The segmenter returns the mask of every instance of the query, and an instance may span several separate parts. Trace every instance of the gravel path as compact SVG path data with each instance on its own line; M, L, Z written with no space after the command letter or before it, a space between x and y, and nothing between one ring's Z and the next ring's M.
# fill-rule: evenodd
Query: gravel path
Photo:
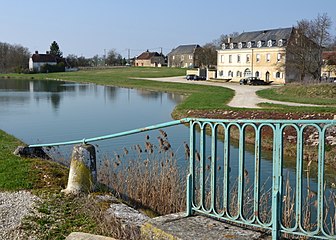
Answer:
M311 104L304 104L289 102L284 102L265 99L261 98L256 95L256 91L263 89L272 88L277 87L277 85L263 86L256 86L240 85L237 83L226 82L226 83L221 82L207 81L187 81L183 75L179 77L153 78L140 78L142 79L158 81L165 82L186 83L190 84L205 85L223 87L229 88L235 91L235 95L232 100L227 105L231 107L244 108L261 108L256 104L263 103L269 103L286 105L291 106L318 106Z
M34 202L38 200L38 198L30 193L26 191L21 191L17 192L0 192L0 239L3 240L21 239L19 227L22 219L30 213L33 208Z

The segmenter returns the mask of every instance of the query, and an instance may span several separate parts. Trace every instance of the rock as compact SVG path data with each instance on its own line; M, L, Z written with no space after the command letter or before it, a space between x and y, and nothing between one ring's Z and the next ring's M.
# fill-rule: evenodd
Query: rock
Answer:
M67 235L66 240L116 240L113 238L103 236L95 235L86 233L76 232L72 232L68 237Z
M13 153L13 154L21 157L32 158L40 158L48 160L52 160L51 159L43 149L42 147L34 147L34 148L26 146L18 146L14 152Z
M114 204L111 204L109 209L106 211L106 215L105 215L107 218L114 217L122 221L124 225L133 226L140 228L142 225L150 219L149 217L130 207L124 204L120 203L116 204L117 203L112 203Z

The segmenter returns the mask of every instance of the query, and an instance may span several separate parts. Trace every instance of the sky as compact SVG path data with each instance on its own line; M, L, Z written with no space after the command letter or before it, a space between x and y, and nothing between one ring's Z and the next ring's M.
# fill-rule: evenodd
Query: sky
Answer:
M297 21L304 19L312 20L320 14L327 13L333 24L330 32L336 36L336 0L283 0L279 1L261 0L168 0L164 1L156 0L59 0L55 1L45 0L0 0L0 42L6 42L12 44L19 44L29 49L31 53L37 51L41 53L49 50L52 42L57 41L64 57L70 54L87 57L102 56L111 49L115 49L118 53L127 58L129 49L131 57L136 56L147 50L160 52L161 48L165 55L180 44L197 44L202 45L219 38L220 34L228 34L234 32L244 32L296 26Z

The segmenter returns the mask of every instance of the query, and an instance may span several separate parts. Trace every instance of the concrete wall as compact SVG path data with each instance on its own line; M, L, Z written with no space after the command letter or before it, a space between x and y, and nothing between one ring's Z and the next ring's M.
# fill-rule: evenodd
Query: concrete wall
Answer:
M186 72L186 75L195 74L195 75L199 75L199 69L190 69L189 71L189 68Z

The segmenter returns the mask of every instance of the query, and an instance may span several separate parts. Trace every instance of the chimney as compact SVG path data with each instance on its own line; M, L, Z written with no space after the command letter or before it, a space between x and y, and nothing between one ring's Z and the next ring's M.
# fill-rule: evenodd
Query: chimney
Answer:
M227 41L229 42L227 43L231 43L232 39L231 37L228 37Z
M36 49L35 54L38 54L38 51Z

